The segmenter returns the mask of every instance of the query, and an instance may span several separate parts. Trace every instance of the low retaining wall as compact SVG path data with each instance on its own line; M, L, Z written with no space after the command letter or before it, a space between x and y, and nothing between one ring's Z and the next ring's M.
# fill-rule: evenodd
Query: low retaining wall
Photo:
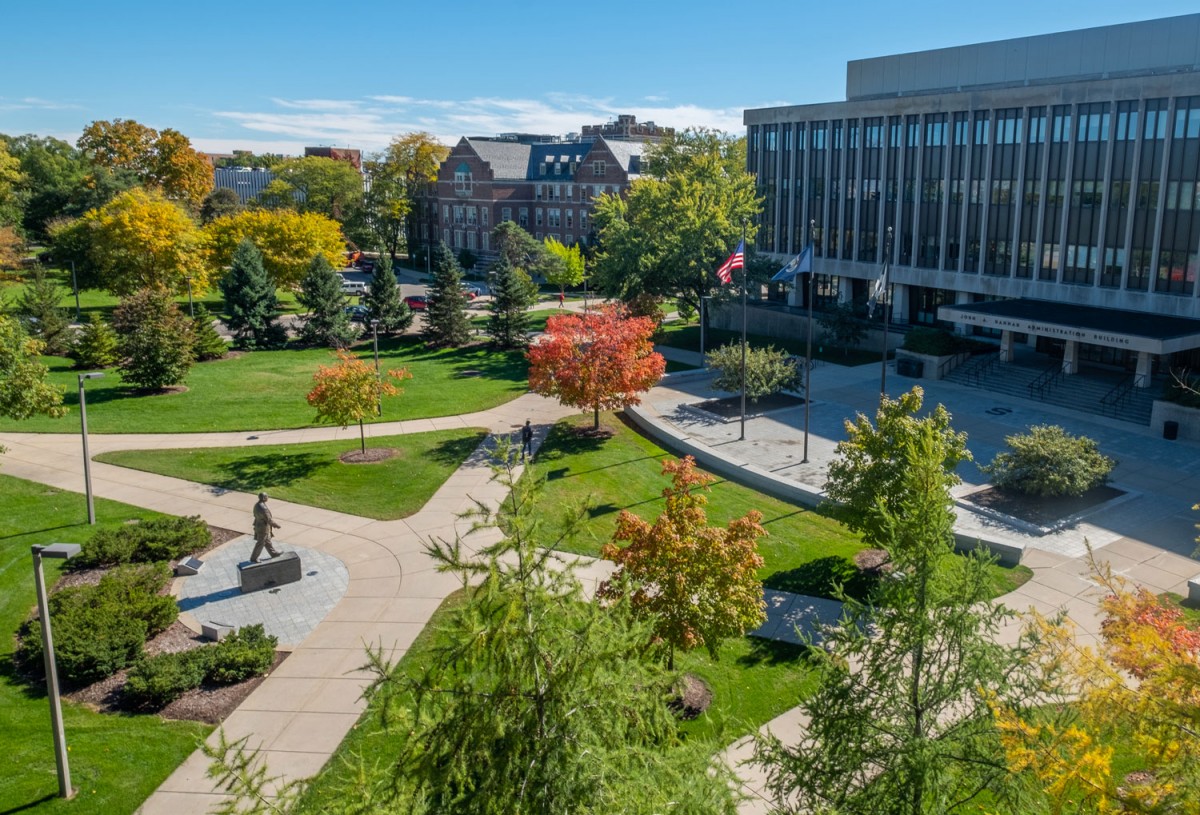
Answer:
M750 464L737 464L711 448L684 435L673 426L646 409L633 406L625 408L625 413L633 423L669 450L681 455L691 455L705 469L779 499L814 509L825 500L823 492L802 484L784 479L769 471ZM955 550L963 553L984 547L1004 566L1019 565L1024 547L1008 542L991 540L955 532Z
M1191 441L1200 441L1200 409L1187 407L1176 403L1163 400L1154 400L1150 424L1151 432L1160 433L1166 421L1174 421L1179 424L1178 438Z

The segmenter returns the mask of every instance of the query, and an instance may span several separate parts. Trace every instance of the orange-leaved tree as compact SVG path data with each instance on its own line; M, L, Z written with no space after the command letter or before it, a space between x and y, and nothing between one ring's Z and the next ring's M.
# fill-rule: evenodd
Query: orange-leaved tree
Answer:
M530 389L536 393L557 398L563 405L592 409L594 413L594 428L599 429L599 410L620 408L640 403L640 395L658 382L665 370L665 359L652 348L651 337L656 327L650 319L628 316L624 310L615 306L607 306L587 314L554 315L547 320L546 332L528 351Z
M1200 792L1200 627L1188 624L1179 608L1142 587L1134 587L1093 562L1097 582L1109 592L1100 605L1105 616L1096 649L1078 644L1073 626L1034 614L1031 623L1040 650L1034 652L1047 672L1058 679L1057 689L1067 704L1042 710L1042 716L1022 718L1003 708L995 713L1011 771L1018 777L1029 779L1042 808L1051 812L1194 812ZM1132 771L1115 772L1114 740L1127 739L1140 764Z
M365 454L365 434L363 422L366 417L375 412L383 397L399 394L400 390L391 380L399 381L412 377L406 368L387 371L387 379L381 379L371 364L345 351L339 351L337 365L319 367L314 376L314 387L307 395L307 402L317 409L316 420L331 422L345 427L356 421L360 428L360 449Z
M602 548L602 556L619 564L612 578L600 587L601 596L615 596L628 592L635 612L654 616L656 633L668 646L668 668L673 670L675 648L685 651L703 645L715 659L722 639L741 635L761 624L765 618L762 582L756 575L764 560L757 550L757 539L768 534L760 523L762 515L754 509L723 527L708 527L705 494L714 478L696 469L694 459L690 456L663 462L663 473L670 476L673 483L662 491L667 507L652 524L627 511L620 512L614 539ZM628 540L629 545L622 548L615 543Z

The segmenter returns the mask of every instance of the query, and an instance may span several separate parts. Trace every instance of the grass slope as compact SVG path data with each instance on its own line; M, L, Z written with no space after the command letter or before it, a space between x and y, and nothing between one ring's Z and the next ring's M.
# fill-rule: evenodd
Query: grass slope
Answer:
M123 385L116 370L87 384L88 431L100 433L241 431L296 428L313 425L315 412L305 401L317 368L337 361L328 348L255 352L194 366L186 379L187 392L161 395L139 395ZM414 337L380 339L380 364L384 371L405 366L413 376L402 384L402 394L384 399L382 417L374 421L391 421L451 415L489 409L523 394L527 388L527 365L521 352L497 352L480 345L461 349L428 349ZM0 419L0 430L35 432L79 432L77 381L70 359L46 357L51 370L50 381L65 387L69 413L61 418L34 417L23 421ZM358 345L353 351L364 360L374 360L370 342Z
M69 812L78 815L117 815L132 812L194 749L210 728L200 724L165 721L154 715L102 715L71 703L64 703L64 723L76 800L57 800L57 782L47 699L41 687L31 687L15 677L12 659L15 632L36 603L29 546L54 542L84 542L97 528L87 526L84 496L60 491L35 483L0 475L0 603L0 755L4 756L7 769L0 776L0 812L38 815ZM149 518L155 514L103 499L95 499L98 524L111 527L131 518ZM48 583L57 578L62 561L44 561Z
M486 436L486 431L473 428L370 438L368 448L394 447L400 453L387 461L365 464L347 464L340 461L339 454L360 449L358 439L299 444L252 447L120 451L96 456L99 461L253 494L264 489L278 499L381 520L392 520L406 517L418 511Z

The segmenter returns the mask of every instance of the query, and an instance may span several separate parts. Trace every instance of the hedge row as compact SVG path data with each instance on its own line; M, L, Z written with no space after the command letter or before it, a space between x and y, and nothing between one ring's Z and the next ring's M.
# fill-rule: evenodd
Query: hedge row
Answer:
M262 625L256 624L241 629L217 644L177 653L165 653L140 661L129 673L124 690L125 699L135 706L146 709L160 709L186 692L206 682L219 685L232 684L266 673L272 665L277 641L275 637L266 635Z
M162 517L99 531L83 544L80 554L69 562L72 568L79 569L106 567L130 563L146 563L173 560L207 547L212 539L207 523L198 516L187 517Z

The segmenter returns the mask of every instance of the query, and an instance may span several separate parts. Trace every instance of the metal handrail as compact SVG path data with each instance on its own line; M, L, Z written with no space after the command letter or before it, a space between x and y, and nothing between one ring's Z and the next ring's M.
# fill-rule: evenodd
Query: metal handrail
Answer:
M1130 374L1124 378L1101 398L1100 404L1107 409L1111 409L1115 415L1136 389L1144 387L1147 378L1145 374Z
M1037 391L1037 399L1044 400L1046 391L1053 387L1054 381L1064 373L1060 363L1046 369L1033 380L1029 383L1028 387L1031 399L1034 397L1034 392Z
M983 378L1000 359L1000 355L997 351L980 357L965 373L968 385L981 386Z

